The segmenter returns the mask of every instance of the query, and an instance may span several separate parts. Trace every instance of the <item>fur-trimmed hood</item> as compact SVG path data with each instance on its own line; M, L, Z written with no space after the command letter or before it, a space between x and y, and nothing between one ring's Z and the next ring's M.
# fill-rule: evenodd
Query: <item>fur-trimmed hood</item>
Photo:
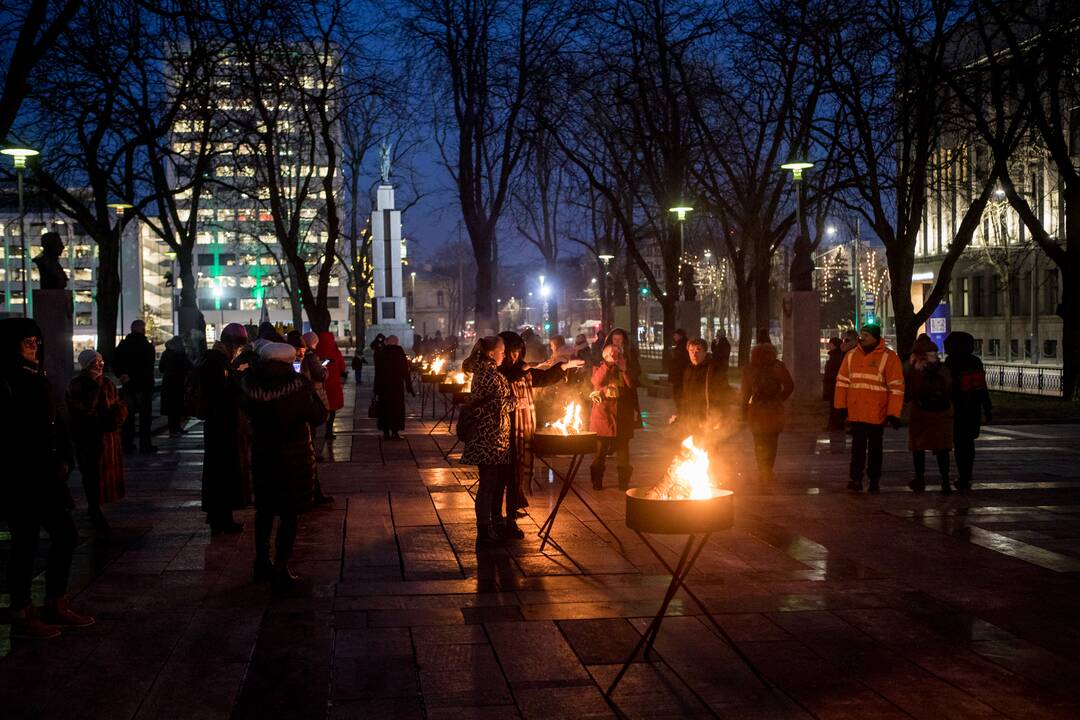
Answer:
M245 397L255 402L271 402L305 390L311 390L310 382L300 374L296 373L289 364L274 362L258 364L241 378L240 388Z

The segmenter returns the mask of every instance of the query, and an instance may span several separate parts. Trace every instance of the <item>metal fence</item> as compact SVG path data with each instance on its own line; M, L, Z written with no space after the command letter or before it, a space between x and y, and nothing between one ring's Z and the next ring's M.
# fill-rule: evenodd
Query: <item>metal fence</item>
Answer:
M1047 366L1005 363L984 362L987 383L990 389L1006 392L1060 397L1062 393L1062 368L1058 366Z

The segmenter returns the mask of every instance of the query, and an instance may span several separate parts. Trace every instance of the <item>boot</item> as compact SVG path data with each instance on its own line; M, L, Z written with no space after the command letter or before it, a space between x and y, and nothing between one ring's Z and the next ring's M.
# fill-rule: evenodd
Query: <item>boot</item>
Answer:
M500 543L503 538L499 533L495 525L489 522L482 522L478 521L477 526L477 543L480 544L492 545Z
M55 625L45 623L36 614L32 606L28 606L19 611L11 610L11 637L16 639L31 640L40 640L58 637L61 633L60 628Z
M962 493L965 493L971 490L971 485L970 480L962 479L956 481L955 486L956 490Z
M96 621L93 617L75 612L71 609L67 596L62 596L58 598L46 599L46 606L43 613L44 619L50 624L66 628L84 628L94 625Z
M861 479L851 479L847 485L847 489L856 492L861 492L863 488Z
M925 488L925 479L921 476L916 476L908 485L911 490L916 493L920 493L924 492Z
M950 481L948 477L943 477L941 480L941 490L942 494L950 494L951 492Z
M512 518L508 518L505 523L504 528L505 535L507 538L522 539L524 538L524 533L517 524L515 519Z
M633 466L622 466L617 468L618 475L619 490L625 490L629 489L633 470Z
M592 488L595 490L603 490L604 467L590 466L590 472L592 484Z
M878 479L872 479L869 481L868 492L871 493L876 494L880 492L879 481Z

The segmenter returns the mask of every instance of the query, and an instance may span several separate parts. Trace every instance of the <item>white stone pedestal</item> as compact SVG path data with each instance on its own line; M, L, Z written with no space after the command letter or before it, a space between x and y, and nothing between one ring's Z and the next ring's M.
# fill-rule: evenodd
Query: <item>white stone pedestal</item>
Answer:
M671 330L682 329L687 333L687 339L693 339L701 337L701 303L695 300L691 301L687 300L677 301L676 310L676 327Z
M818 291L794 291L785 294L782 305L783 353L782 358L792 375L795 385L792 401L801 406L820 405L821 387L820 308Z
M378 186L376 208L371 215L372 238L371 251L372 257L374 322L366 329L366 337L373 338L380 332L387 336L392 334L398 337L401 345L408 352L412 345L413 331L408 323L407 306L402 276L403 250L401 228L401 212L395 208L394 187L385 183Z
M34 319L42 331L44 342L44 365L54 397L57 408L64 409L65 396L67 387L75 373L75 364L73 346L73 312L71 291L55 289L51 290L33 289L32 294Z

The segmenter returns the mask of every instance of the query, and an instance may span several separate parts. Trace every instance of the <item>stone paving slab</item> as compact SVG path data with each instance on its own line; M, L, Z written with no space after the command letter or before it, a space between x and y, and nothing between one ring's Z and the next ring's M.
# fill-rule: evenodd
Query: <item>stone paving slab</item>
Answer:
M560 488L550 472L538 472L520 542L493 549L476 546L472 502L476 469L458 464L443 424L430 436L414 405L404 441L384 441L365 414L371 389L352 387L319 471L324 490L336 496L334 506L303 515L294 566L305 580L290 597L277 598L251 581L251 511L237 513L249 526L242 535L210 537L199 509L201 426L182 439L162 439L159 456L128 458L129 498L106 509L115 529L112 538L98 538L82 515L72 586L78 606L98 616L97 626L42 644L12 644L0 625L0 715L15 718L699 718L1080 718L1080 470L1080 428L1073 426L988 427L979 443L977 490L969 495L911 494L905 433L886 432L886 474L878 497L845 491L847 456L832 452L823 434L783 434L774 486L754 485L750 447L743 435L729 441L716 461L737 498L736 526L712 537L687 582L730 637L770 682L767 690L682 591L675 596L651 657L637 657L611 699L603 694L658 607L670 580L664 567L624 522L624 501L609 470L604 491L578 484L585 501L569 496L543 553L536 535ZM663 400L643 399L648 428L634 440L635 484L661 477L679 430L652 423L668 414ZM683 540L675 536L650 539L668 564L676 562ZM585 502L605 520L613 536L592 515ZM7 538L0 533L0 558L6 557Z

